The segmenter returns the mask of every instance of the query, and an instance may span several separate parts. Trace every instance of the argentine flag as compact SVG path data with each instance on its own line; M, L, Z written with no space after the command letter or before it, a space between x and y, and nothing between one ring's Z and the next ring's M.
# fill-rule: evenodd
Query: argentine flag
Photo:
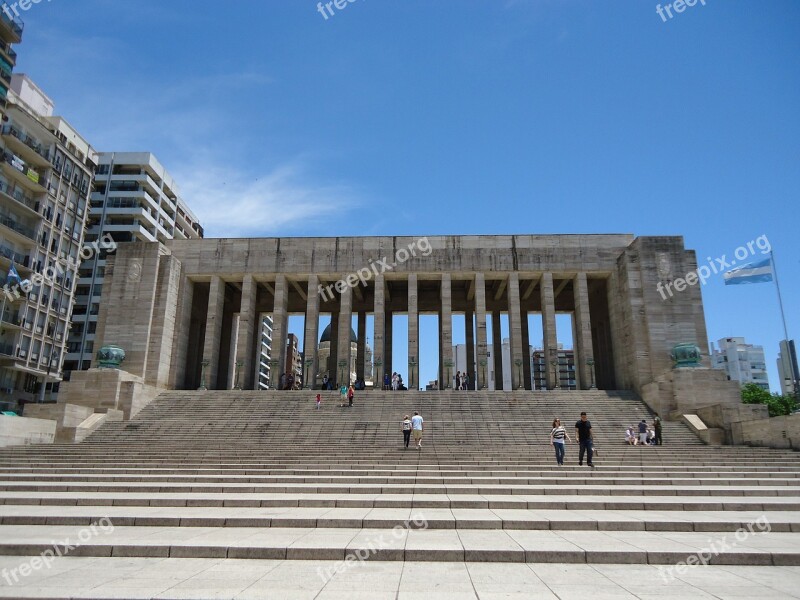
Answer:
M770 258L760 261L743 265L724 273L724 281L725 285L732 285L771 282L773 281L773 272Z
M13 263L13 261L8 272L7 281L11 283L15 282L21 285L22 281Z

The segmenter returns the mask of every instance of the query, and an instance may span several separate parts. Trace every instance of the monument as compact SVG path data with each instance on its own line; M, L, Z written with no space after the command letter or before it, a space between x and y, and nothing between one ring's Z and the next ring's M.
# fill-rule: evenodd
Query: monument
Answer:
M632 390L662 414L701 408L710 389L708 404L719 404L721 395L738 404L738 393L710 369L708 355L699 356L688 388L673 375L672 349L683 344L706 346L707 335L699 286L689 286L666 297L657 290L697 270L695 253L685 248L682 237L643 237L615 233L610 235L535 235L392 237L213 239L125 244L109 259L97 331L102 344L119 346L126 351L124 370L155 389L198 389L203 373L209 389L232 389L237 364L241 364L241 389L256 387L258 326L264 313L272 314L275 340L286 337L289 314L304 316L304 360L308 382L316 382L326 366L319 363L320 315L331 316L328 365L356 365L357 377L381 381L383 372L400 371L411 388L419 385L419 315L439 315L439 381L448 381L447 365L452 363L452 320L464 316L468 355L480 358L467 371L480 390L486 386L486 361L501 359L500 318L507 314L512 365L521 360L522 368L512 369L512 390L531 390L529 314L541 316L545 353L557 350L556 314L571 314L578 389ZM408 364L397 365L392 357L393 315L407 314ZM366 328L366 315L373 316L372 373L365 374ZM547 370L547 389L557 389L556 371ZM278 364L283 364L285 344L275 344ZM487 321L491 318L493 337L487 340ZM358 326L354 341L351 326L356 315Z

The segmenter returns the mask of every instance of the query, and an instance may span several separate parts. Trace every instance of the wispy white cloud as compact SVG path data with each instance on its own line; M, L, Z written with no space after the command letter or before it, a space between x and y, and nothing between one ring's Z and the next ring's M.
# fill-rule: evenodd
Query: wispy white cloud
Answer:
M174 172L182 194L205 227L205 237L252 237L280 234L322 232L336 234L329 226L340 222L341 215L358 203L358 195L349 185L316 183L309 173L310 168L299 160L277 166L255 178L240 170L215 164L196 163L181 167Z
M311 152L280 157L280 148L264 148L263 136L252 130L251 116L228 108L231 97L262 93L276 82L268 75L244 65L237 71L188 75L166 81L155 81L147 70L130 69L121 74L111 65L125 60L134 50L114 40L100 37L79 39L66 36L62 31L40 31L36 50L28 55L28 75L40 82L37 72L43 74L45 91L53 96L57 110L99 151L152 151L174 177L187 204L199 218L208 237L234 237L283 234L335 233L325 228L328 219L352 209L360 202L353 186L316 174L314 164L322 158ZM84 76L67 65L92 64L92 86L74 86L69 81Z

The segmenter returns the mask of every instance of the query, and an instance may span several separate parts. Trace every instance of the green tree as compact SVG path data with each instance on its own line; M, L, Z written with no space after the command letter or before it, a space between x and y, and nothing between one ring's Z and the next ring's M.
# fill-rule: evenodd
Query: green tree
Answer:
M798 408L797 401L795 397L776 393L772 394L753 383L748 383L742 387L741 394L742 402L746 404L762 404L767 405L770 417L788 415Z

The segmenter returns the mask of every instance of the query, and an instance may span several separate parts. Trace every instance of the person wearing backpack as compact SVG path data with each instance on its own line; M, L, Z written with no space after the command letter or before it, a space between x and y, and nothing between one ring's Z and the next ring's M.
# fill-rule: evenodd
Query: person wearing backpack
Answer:
M403 433L404 439L404 443L405 449L408 449L410 441L412 428L412 423L409 417L409 415L405 415L403 420L401 424L401 429Z

